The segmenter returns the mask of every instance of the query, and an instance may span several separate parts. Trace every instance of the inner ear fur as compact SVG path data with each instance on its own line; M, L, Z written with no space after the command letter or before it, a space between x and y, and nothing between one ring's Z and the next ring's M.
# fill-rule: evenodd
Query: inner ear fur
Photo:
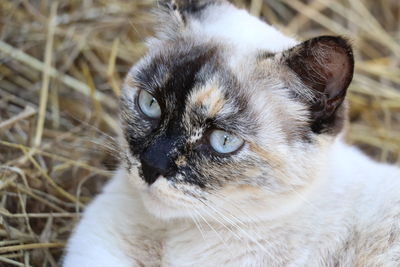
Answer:
M354 65L354 60L351 45L347 40L341 37L329 36L321 36L304 42L284 52L284 62L296 75L301 81L311 92L313 97L305 101L309 106L311 117L311 130L316 133L336 133L341 130L344 118L344 108L341 107L345 97L347 89L353 77Z

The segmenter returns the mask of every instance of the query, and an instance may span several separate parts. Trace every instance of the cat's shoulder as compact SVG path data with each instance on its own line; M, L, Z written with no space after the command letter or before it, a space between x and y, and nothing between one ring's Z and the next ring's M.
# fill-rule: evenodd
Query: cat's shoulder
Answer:
M359 212L366 219L370 218L374 220L378 217L386 216L382 213L385 213L400 216L400 168L396 166L378 162L372 159L353 146L348 145L341 141L337 141L333 147L332 166L330 169L335 180L334 186L354 196L351 198L356 202Z
M371 158L355 147L347 144L340 139L338 139L332 147L331 154L330 163L335 174L350 182L352 181L363 184L374 186L378 183L384 185L392 184L392 186L400 186L400 167L397 166L379 162ZM375 187L370 189L376 190Z
M339 141L333 147L333 163L335 176L337 180L335 186L344 193L351 204L346 216L351 223L348 225L349 231L343 247L337 258L346 258L354 256L353 266L365 266L366 262L370 266L393 266L400 261L400 168L373 160L356 148Z

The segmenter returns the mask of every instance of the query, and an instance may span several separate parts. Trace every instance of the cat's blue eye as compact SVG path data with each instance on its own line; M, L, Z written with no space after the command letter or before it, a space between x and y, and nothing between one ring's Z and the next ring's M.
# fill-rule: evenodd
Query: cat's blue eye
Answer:
M244 142L243 139L240 138L225 131L219 130L215 130L210 134L209 138L210 144L213 149L218 152L224 154L230 153L234 152L240 148Z
M138 104L142 112L147 116L153 119L157 119L160 118L161 114L161 109L157 101L154 96L153 96L145 90L141 90L139 93L138 100Z

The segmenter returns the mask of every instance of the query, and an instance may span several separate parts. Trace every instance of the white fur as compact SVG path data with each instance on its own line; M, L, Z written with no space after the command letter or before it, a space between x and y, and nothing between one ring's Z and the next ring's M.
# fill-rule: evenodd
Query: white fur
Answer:
M307 182L312 186L301 187L304 177L291 178L293 191L267 197L263 189L249 188L238 191L225 188L224 194L230 197L225 203L205 210L191 208L195 199L176 197L167 180L161 177L150 187L137 175L130 174L122 167L104 189L87 208L81 220L68 243L64 263L64 267L139 266L332 266L338 261L342 266L395 266L394 259L399 258L400 248L399 240L390 247L385 247L384 232L395 227L400 230L400 169L372 161L356 149L344 144L339 138L334 142L329 138L319 140L319 146L313 150L296 143L290 148L276 142L273 136L278 136L279 129L272 124L266 127L262 139L271 138L271 144L276 150L276 154L287 163L291 172L282 175L292 175L305 172ZM243 56L262 50L273 52L281 51L296 44L294 40L286 37L272 27L229 5L224 5L209 10L202 20L190 21L191 32L195 31L199 39L216 39L230 45ZM371 257L373 246L383 243L384 249ZM221 208L228 209L230 213L221 214ZM293 153L297 153L297 159L292 161ZM259 109L264 109L260 103L255 102ZM298 107L290 106L294 114ZM270 137L274 127L276 132ZM309 165L310 173L305 171Z
M293 46L297 43L295 40L284 35L272 26L265 23L255 17L251 16L244 10L238 9L232 5L222 5L208 9L206 13L201 20L192 20L190 25L191 29L190 30L194 32L202 38L205 36L208 38L214 38L220 41L224 41L234 45L237 48L241 50L239 54L241 55L246 54L255 50L263 50L275 53L276 52L280 52Z
M304 201L295 211L272 220L257 219L263 215L262 207L255 207L258 211L259 216L252 216L253 222L248 222L238 230L231 226L233 234L216 221L199 222L200 230L192 221L185 219L162 220L148 213L137 191L131 185L125 172L121 169L103 191L89 206L68 245L64 266L135 266L135 258L145 259L149 257L146 253L160 254L160 259L151 259L155 262L146 262L146 266L158 266L161 260L162 266L282 266L283 262L280 258L287 257L291 266L320 266L323 255L335 250L342 246L351 226L356 223L361 228L366 227L375 221L381 221L380 212L384 210L399 210L400 196L400 170L392 166L375 163L356 149L337 141L330 149L328 160L330 163L322 183L306 196L301 195ZM156 251L162 242L163 249L158 252L134 250L143 243ZM151 208L156 208L157 201L153 201ZM150 240L142 240L147 233ZM375 227L390 227L385 221L385 225ZM292 249L287 252L286 244ZM164 207L160 199L158 205Z

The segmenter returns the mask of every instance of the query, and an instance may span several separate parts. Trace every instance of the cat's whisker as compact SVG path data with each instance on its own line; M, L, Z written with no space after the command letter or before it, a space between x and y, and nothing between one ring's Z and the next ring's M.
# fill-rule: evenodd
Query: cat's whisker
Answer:
M114 139L116 138L110 135L106 133L108 132L103 131L94 125L89 123L88 122L81 119L80 119L72 114L70 113L68 113L66 114L74 120L78 122L85 127L95 131L98 134L104 137L108 138L112 140L116 140Z
M229 224L233 226L258 246L260 247L262 251L269 255L272 259L273 258L269 251L257 240L250 234L245 230L234 222L228 218L222 213L213 207L200 200L199 201L206 207L212 210L218 214L224 220ZM238 234L233 232L230 228L223 223L214 216L212 217L229 231L237 238L241 241L242 239Z
M100 151L104 151L108 153L113 156L117 156L117 158L120 158L121 151L119 148L118 144L114 143L115 142L103 141L98 141L87 139L85 138L84 140L97 146L103 148L98 150ZM93 150L92 148L89 149Z
M220 207L222 210L222 212L220 212L213 207L213 203L210 204L212 205L207 205L206 203L202 203L204 204L211 208L216 212L220 214L220 216L224 216L225 219L227 217L223 215L223 213L227 214L229 216L238 223L244 226L246 226L246 224L244 222L234 215L229 211L221 207ZM247 214L246 217L247 220L254 224L257 224L262 220L258 219L257 221L252 219L250 215ZM248 237L252 237L252 235L251 235L238 225L236 223L232 223L236 228L246 233ZM254 235L255 233L257 238L261 239L263 238L257 232L253 232ZM264 242L269 243L267 240L264 240ZM232 222L230 219L229 222ZM225 198L224 201L226 201ZM253 240L252 240L253 242L255 241Z
M268 240L265 240L259 232L255 231L255 229L253 229L251 234L244 230L242 227L238 226L237 227L238 229L246 235L246 236L251 238L251 241L255 242L258 246L262 246L263 247L263 251L265 251L265 247L260 243L256 240L259 239L266 243L269 244ZM246 224L241 220L228 211L224 209L221 211L225 213L238 223L243 225L246 226ZM249 220L253 225L257 224L255 221ZM248 227L248 224L247 225Z
M217 236L221 241L227 249L228 253L231 253L231 251L229 248L229 247L226 242L218 232L201 214L201 212L200 212L195 209L193 209L199 217L203 219L203 220ZM241 240L239 236L235 233L227 226L223 223L220 221L208 211L206 210L204 206L199 206L202 210L204 212L209 216L219 223L221 224L221 226L228 230L231 233L237 238L240 240ZM236 255L230 255L233 257Z
M221 225L227 229L237 238L241 241L244 241L246 244L247 251L251 253L255 253L251 248L247 239L243 239L241 236L236 233L235 233L227 226L223 223L218 220L219 223L221 223ZM230 220L224 216L216 210L213 210L216 212L229 224L233 225L236 229L239 229L239 231L245 231L239 227L241 226L236 225ZM201 201L207 208L211 208L212 207L208 205L202 201ZM209 212L208 214L211 216L211 215ZM214 215L213 218L215 219Z
M315 210L316 210L320 209L315 205L312 203L307 199L300 193L293 189L290 191L294 193L300 198L302 199L300 200L303 200L305 204L306 204L310 207Z
M206 206L206 208L210 208L210 206L209 206L200 200L201 202L205 207L203 207L202 208L204 212L205 212L216 221L219 223L226 229L234 235L237 239L242 240L242 238L236 233L229 228L229 226L228 226L219 220L217 217L213 216L212 217L212 213L207 211L205 208ZM225 221L229 223L228 224L230 223L226 220ZM222 219L224 219L223 217Z
M199 212L195 209L192 210L207 224L209 228L213 231L223 244L228 250L229 252L228 245L227 246L226 242L221 236L215 228L213 227L212 226L204 217L205 216L202 216L200 212Z
M231 224L232 225L243 234L258 246L260 247L262 251L268 254L272 257L273 256L269 254L271 253L257 240L254 237L241 227L235 223L231 220L230 220L224 215L219 211L213 207L203 202L202 202L204 205L213 210L227 222ZM242 239L239 236L240 240ZM231 228L230 231L232 231ZM237 235L238 234L234 235L237 236Z
M263 220L259 217L254 215L250 215L248 212L237 205L233 205L232 207L236 209L239 212L245 215L247 220L253 223L256 223ZM215 193L210 193L214 196L218 198L221 202L226 203L228 202L228 199L227 201L226 197L222 196L217 193L213 192ZM235 200L229 199L229 202L231 205L236 203L240 204L239 202ZM237 220L243 225L247 225L239 219L237 217ZM229 211L225 209L224 210L229 213ZM207 200L210 201L211 203L211 200Z
M205 240L206 240L204 232L204 230L200 224L197 219L189 209L187 210L190 217L193 221L194 222L196 227L199 231L204 241Z
M92 125L88 125L94 132L101 136L94 138L92 137L94 136L86 136L82 137L82 140L104 148L106 152L119 152L120 150L120 145L117 138L114 137L102 131L96 127Z

